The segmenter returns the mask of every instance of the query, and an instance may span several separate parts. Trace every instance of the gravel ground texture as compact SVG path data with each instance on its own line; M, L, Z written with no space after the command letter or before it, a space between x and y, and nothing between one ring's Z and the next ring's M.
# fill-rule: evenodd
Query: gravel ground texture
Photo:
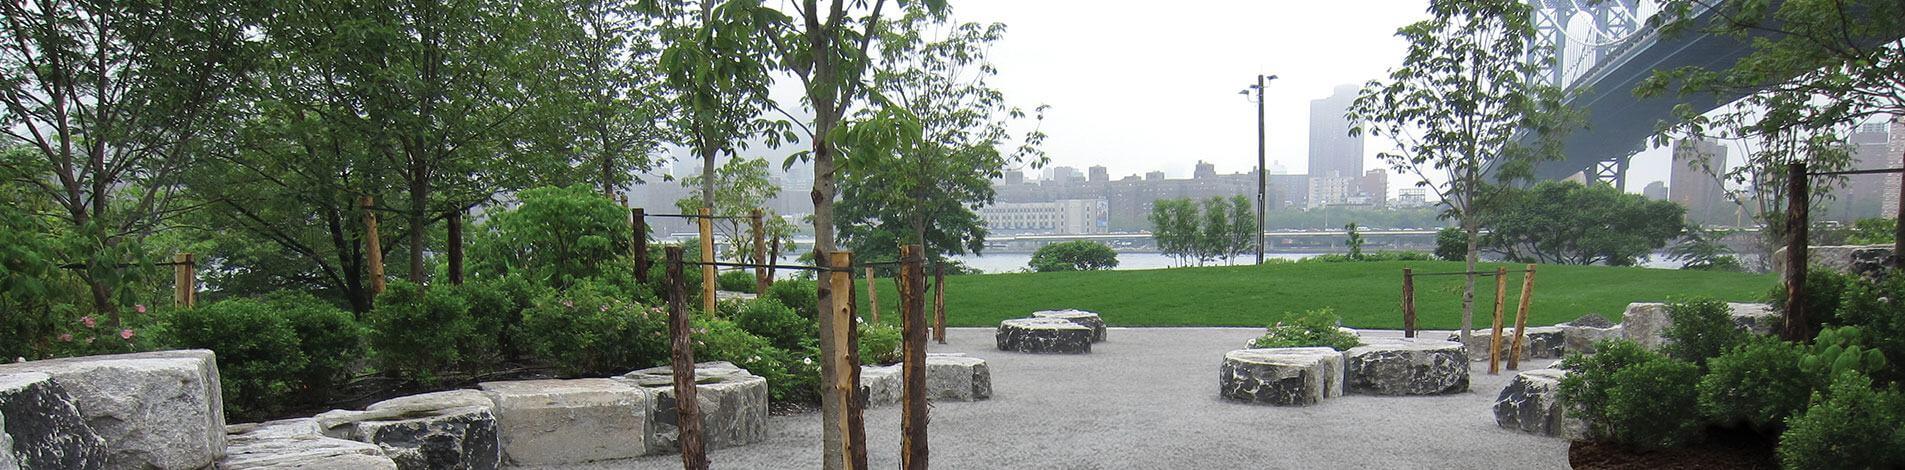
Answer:
M992 328L957 328L948 330L948 345L931 344L931 352L960 352L989 361L994 398L976 402L936 402L931 407L929 435L931 466L952 469L1229 469L1499 468L1524 470L1568 468L1568 441L1503 430L1495 426L1491 405L1515 371L1488 376L1486 363L1472 363L1469 392L1438 396L1387 397L1348 395L1299 409L1227 401L1218 397L1218 367L1225 352L1241 348L1263 330L1254 328L1115 328L1086 355L1038 355L996 351ZM767 441L709 452L713 468L820 468L821 433L818 413L771 417ZM900 407L884 406L865 411L870 467L899 467ZM667 455L548 468L553 470L681 468L678 455ZM1399 331L1363 331L1364 337L1399 336ZM1523 369L1547 367L1551 359L1523 362ZM1447 332L1424 332L1419 337L1439 338Z

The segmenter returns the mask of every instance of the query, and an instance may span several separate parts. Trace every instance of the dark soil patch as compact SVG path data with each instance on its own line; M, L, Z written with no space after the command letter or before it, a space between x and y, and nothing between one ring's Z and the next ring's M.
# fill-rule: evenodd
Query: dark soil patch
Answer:
M1631 450L1612 443L1595 441L1574 441L1569 450L1569 462L1574 469L1684 469L1773 470L1778 468L1774 451L1774 443L1755 433L1739 430L1713 430L1703 443L1683 448L1642 451Z

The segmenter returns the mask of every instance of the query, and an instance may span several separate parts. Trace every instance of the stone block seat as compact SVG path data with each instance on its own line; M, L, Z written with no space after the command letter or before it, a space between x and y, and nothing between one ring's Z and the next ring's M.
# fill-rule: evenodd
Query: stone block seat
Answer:
M0 375L0 469L102 469L107 462L108 442L96 433L78 408L74 397L48 374L35 372Z
M443 469L490 470L500 468L503 459L497 420L490 405L472 401L467 393L440 393L398 398L372 407L376 409L362 411L334 410L319 414L314 419L320 434L327 437L357 441L375 445L402 470Z
M398 470L396 463L384 454L379 446L367 443L321 436L314 418L299 418L259 423L227 425L227 456L216 465L219 470L272 469L345 470Z
M998 350L1042 354L1089 354L1095 332L1090 328L1067 320L1052 318L1026 318L1003 320L997 330L996 341Z
M1348 390L1353 393L1377 395L1436 395L1464 392L1469 389L1469 370L1468 351L1461 343L1413 338L1378 339L1346 351L1345 373Z
M769 400L766 380L728 362L715 361L695 364L696 397L701 415L703 439L707 448L712 449L743 445L761 441L766 439ZM669 365L630 372L616 379L645 389L653 395L646 440L649 455L678 452L678 419L672 369Z
M1586 425L1580 419L1566 415L1567 408L1559 401L1559 384L1567 374L1566 370L1550 368L1520 372L1500 393L1493 407L1496 423L1503 428L1533 434L1573 439L1585 436Z
M1296 348L1245 349L1228 352L1220 366L1219 383L1219 394L1226 399L1283 406L1304 406L1316 404L1325 399L1342 396L1344 384L1344 354L1328 347L1304 347Z
M483 392L493 402L505 458L510 463L518 465L555 465L638 457L646 454L647 446L644 440L653 395L642 387L612 379L577 379L573 380L534 380L486 382L479 385Z
M929 400L972 401L989 399L992 393L989 368L985 359L968 357L958 353L929 353L926 358L926 389Z
M1527 334L1523 339L1521 359L1551 359L1560 358L1565 355L1566 333L1563 326L1527 327ZM1489 345L1492 340L1492 328L1473 329L1467 344L1467 355L1470 360L1479 362L1488 360ZM1511 327L1503 327L1498 357L1503 361L1507 360L1512 349L1516 330ZM1452 332L1447 337L1447 341L1460 342L1460 332Z
M1092 342L1102 342L1106 340L1106 325L1098 313L1071 309L1051 310L1034 312L1031 318L1045 318L1066 320L1092 329L1093 333Z
M903 387L902 366L898 364L884 366L876 365L866 365L861 368L860 385L866 401L862 406L869 407L891 405L900 401Z
M226 454L226 434L218 369L212 350L176 350L63 358L0 365L0 406L15 453L15 464L22 468L126 468L180 470L211 467Z

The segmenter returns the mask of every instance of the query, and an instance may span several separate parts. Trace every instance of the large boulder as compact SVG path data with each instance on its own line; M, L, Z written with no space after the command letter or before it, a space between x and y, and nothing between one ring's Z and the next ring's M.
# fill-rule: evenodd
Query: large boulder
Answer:
M990 399L991 391L989 368L985 360L956 354L929 354L926 358L926 390L929 400L973 401Z
M1532 327L1527 329L1527 334L1523 340L1521 359L1542 359L1559 358L1564 355L1565 337L1565 328L1558 326ZM1466 345L1468 358L1472 361L1487 361L1489 346L1492 341L1492 329L1473 330ZM1507 360L1512 349L1516 332L1515 328L1504 328L1499 348L1499 359L1503 361ZM1458 332L1449 334L1448 341L1460 342L1460 336Z
M1657 349L1672 341L1663 335L1672 322L1665 303L1632 303L1627 308L1622 326L1624 337L1650 349ZM1774 334L1780 331L1783 325L1783 316L1764 303L1727 303L1735 327L1743 331L1761 334Z
M1773 309L1771 305L1764 303L1728 303L1732 318L1736 328L1761 335L1775 335L1783 331L1784 319L1782 314Z
M107 462L108 443L92 429L79 410L75 399L47 373L30 372L0 375L0 469L103 469Z
M1047 318L1064 320L1093 329L1093 342L1102 342L1106 340L1106 324L1097 313L1072 309L1052 310L1034 312L1031 318Z
M765 379L727 362L705 362L696 364L696 399L701 417L703 440L708 449L743 445L763 441L767 437L768 389ZM649 414L650 418L646 440L649 453L678 452L678 415L671 366L662 366L629 373L618 378L644 388L654 396Z
M0 365L0 375L36 372L47 374L71 396L73 405L93 431L107 443L106 469L198 469L210 466L225 453L225 423L216 361L211 350L180 350L142 353L76 357Z
M1345 381L1349 392L1378 395L1433 395L1464 392L1469 388L1469 371L1468 350L1458 342L1405 338L1393 338L1373 341L1350 349L1345 354Z
M862 405L868 408L893 404L900 401L902 392L902 365L896 365L886 366L862 365L860 383L863 397L865 401Z
M493 407L495 403L490 396L479 390L469 389L459 389L399 397L376 402L364 408L368 411L393 410L434 410L470 406Z
M321 435L375 444L403 470L492 470L500 468L502 459L497 421L489 406L455 406L465 404L447 400L437 405L419 401L400 406L363 411L336 410L319 414L315 419Z
M504 455L508 462L518 465L555 465L637 457L646 454L646 424L649 419L651 394L638 386L613 379L579 379L575 380L534 380L481 383L480 387L494 405Z
M1493 408L1498 427L1529 433L1573 439L1585 436L1586 425L1578 418L1566 416L1567 407L1559 401L1559 384L1568 372L1561 369L1541 369L1521 372L1501 391Z
M331 470L397 470L397 464L384 454L378 446L361 442L321 436L314 418L293 419L227 426L228 440L227 456L218 465L219 470L286 469Z
M1092 340L1096 334L1092 328L1080 325L1067 320L1052 318L1027 318L1025 319L1010 319L1002 321L996 332L996 345L999 350L1031 353L1086 354L1090 352Z
M1604 340L1625 338L1623 325L1600 327L1568 324L1558 325L1562 329L1563 347L1563 355L1576 353L1589 354L1594 353L1594 343Z
M1304 348L1280 348L1236 350L1226 354L1219 372L1219 392L1222 397L1233 400L1284 406L1305 406L1318 403L1325 399L1341 396L1344 386L1344 354L1328 347L1308 347Z
M1871 280L1880 278L1889 272L1893 255L1893 245L1857 245L1811 246L1807 248L1809 265L1851 274ZM1783 280L1786 272L1786 248L1782 247L1774 252L1772 259L1774 272Z

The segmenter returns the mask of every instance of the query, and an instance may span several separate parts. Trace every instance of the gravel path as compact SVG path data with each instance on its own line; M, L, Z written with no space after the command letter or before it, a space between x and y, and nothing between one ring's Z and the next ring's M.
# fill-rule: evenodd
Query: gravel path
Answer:
M1051 469L1406 468L1567 468L1567 441L1505 431L1494 426L1491 409L1494 398L1514 373L1489 376L1484 363L1474 363L1470 392L1436 397L1383 397L1348 395L1305 408L1285 408L1229 402L1217 396L1217 370L1223 353L1240 347L1262 330L1247 328L1113 328L1089 355L1029 355L995 350L992 328L949 329L948 345L932 345L933 352L960 352L989 360L995 397L984 402L935 402L931 411L931 462L936 468L963 469L1026 468ZM820 459L820 421L817 413L770 418L768 441L710 452L713 468L818 468ZM874 469L898 467L899 407L885 406L866 411L870 463ZM679 456L670 455L563 467L567 469L680 468ZM1549 359L1522 364L1525 370L1547 366ZM1364 331L1366 337L1399 333Z

